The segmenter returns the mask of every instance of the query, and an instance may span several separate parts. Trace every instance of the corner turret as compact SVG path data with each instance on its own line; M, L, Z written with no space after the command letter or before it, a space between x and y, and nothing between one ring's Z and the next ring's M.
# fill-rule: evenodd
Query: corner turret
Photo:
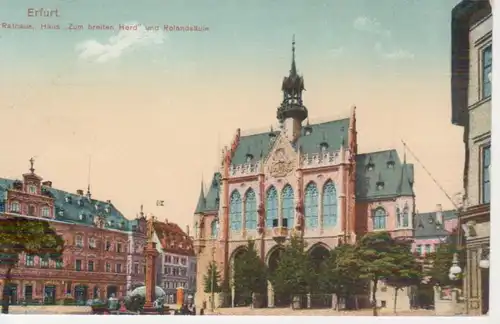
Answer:
M201 187L200 194L198 200L197 206L195 210L195 214L201 214L205 210L206 204L205 198L203 184L203 180L201 183Z

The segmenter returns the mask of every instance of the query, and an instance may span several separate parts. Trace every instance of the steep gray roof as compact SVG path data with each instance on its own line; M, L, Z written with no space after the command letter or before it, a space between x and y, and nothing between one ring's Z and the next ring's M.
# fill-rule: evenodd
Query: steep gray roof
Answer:
M441 224L438 224L436 220L436 212L427 212L425 213L420 213L416 214L415 219L415 226L414 224L415 232L415 238L428 238L448 236L450 233L443 228L445 227ZM456 210L447 210L442 212L443 217L443 221L454 219L458 217Z

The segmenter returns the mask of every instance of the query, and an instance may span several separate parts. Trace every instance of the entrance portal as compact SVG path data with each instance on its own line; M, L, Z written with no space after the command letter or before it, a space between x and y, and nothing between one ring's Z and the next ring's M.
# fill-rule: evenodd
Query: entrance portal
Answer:
M316 273L319 273L322 266L327 260L330 255L330 251L323 245L319 244L312 247L309 251L309 255L313 268ZM315 308L330 308L332 304L332 294L322 294L319 287L312 287L312 292L310 302L310 307ZM307 299L302 301L302 307L307 307ZM314 291L319 292L314 294Z
M249 292L239 290L236 285L234 289L233 305L237 307L238 306L247 306L251 304L252 300L251 293ZM232 280L239 280L236 278L234 278L234 272L236 267L238 266L239 262L243 262L242 257L245 253L245 249L239 249L235 254L233 258L233 261L231 275L233 276Z
M49 305L54 305L56 301L56 286L54 285L45 285L44 290L44 304Z
M18 285L16 284L9 284L9 288L8 288L10 293L9 298L9 304L12 305L17 305L18 301L18 297L17 299L18 293Z
M88 298L88 287L84 285L79 285L75 286L75 301L77 305L85 305Z
M118 290L116 286L107 286L107 299L108 299L113 296L116 297L117 297L117 294Z
M269 256L268 265L272 284L272 279L273 275L277 268L280 260L284 251L283 247L277 247ZM274 307L289 307L292 301L290 293L286 292L282 292L274 290Z

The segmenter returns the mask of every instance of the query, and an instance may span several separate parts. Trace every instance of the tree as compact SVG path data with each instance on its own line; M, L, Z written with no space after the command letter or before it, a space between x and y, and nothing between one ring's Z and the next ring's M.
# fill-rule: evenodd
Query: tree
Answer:
M394 288L394 312L396 314L398 291L404 289L402 288L418 285L422 281L423 277L422 265L418 261L411 251L411 243L403 241L396 241L391 253L394 259L394 266L392 269L392 274L386 278L386 283L390 286Z
M304 295L310 292L311 287L315 280L315 274L309 257L305 249L306 245L302 238L297 236L293 236L288 244L285 246L277 267L271 274L271 278L274 290L277 295L287 296L298 295Z
M2 218L0 221L0 248L2 254L0 258L0 265L6 269L3 291L2 306L2 313L8 314L9 308L9 303L11 292L10 282L12 278L12 271L19 261L19 255L23 253L43 257L47 257L54 260L60 260L64 249L64 241L62 237L56 233L48 221L42 220L36 220L18 217L12 218Z
M361 268L361 277L370 280L372 284L372 300L373 316L378 316L376 293L378 288L378 283L380 280L384 280L392 276L393 272L398 269L396 264L399 255L398 253L399 249L394 248L397 244L396 240L394 240L388 232L373 232L365 234L357 243L355 250L356 257L359 257Z
M361 264L356 254L355 246L347 244L344 244L337 247L330 252L330 256L322 266L320 271L319 280L320 289L325 293L336 294L338 298L346 300L346 305L348 308L348 301L354 296L365 291L366 287L365 282L359 279L361 275ZM355 303L355 308L357 308L357 303Z
M245 251L234 260L233 284L235 291L247 297L251 302L251 297L253 293L260 294L265 294L267 290L267 270L266 266L257 253L254 242L253 240L249 240Z
M208 265L207 269L207 273L204 276L204 292L207 293L216 293L221 292L221 275L219 270L215 261L213 261Z
M455 229L443 244L438 245L437 250L433 253L426 255L425 259L426 269L425 274L429 280L430 283L441 287L448 286L461 286L461 280L460 276L456 281L449 278L449 272L453 262L453 257L456 252L458 254L460 266L464 269L464 252L458 244L458 229Z

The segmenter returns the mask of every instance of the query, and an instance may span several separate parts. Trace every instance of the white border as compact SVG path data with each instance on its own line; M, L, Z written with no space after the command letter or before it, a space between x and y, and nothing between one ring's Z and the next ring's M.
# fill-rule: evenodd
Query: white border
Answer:
M93 319L87 315L31 315L27 319L25 315L1 315L1 324L36 322L40 324L62 324L70 322L74 324L87 324L91 321L101 321L106 324L114 322L121 324L142 322L163 324L176 322L183 323L194 323L199 322L205 324L215 323L220 324L224 323L233 324L255 324L255 322L286 323L303 322L304 320L328 324L338 320L344 323L367 323L382 322L400 324L403 319L406 324L414 323L421 324L424 320L426 324L437 323L442 324L446 322L451 323L500 323L500 310L496 309L495 305L500 305L500 289L490 289L490 316L486 317L443 317L439 316L431 317L390 317L383 316L377 317L351 316L334 317L330 316L312 316L307 318L290 316L167 316L106 316L98 316ZM500 132L496 133L496 128L500 128L500 113L495 110L498 101L494 98L500 98L500 82L494 82L500 79L500 73L499 64L493 64L492 127L492 143L500 142ZM500 255L500 237L491 234L491 260L492 268L500 267L500 260L497 267L497 255ZM500 52L500 28L494 21L493 30L493 48L494 62L500 62L500 58L496 59L496 54ZM496 173L497 168L492 167L492 196L495 197L496 193L500 193L500 187L497 191L496 178L500 178L500 172ZM500 214L500 207L495 198L491 201L491 215ZM500 232L500 222L492 216L491 233ZM500 150L496 150L496 144L494 144L492 158L493 164L500 160ZM497 278L494 274L491 278L491 287L497 287ZM498 16L500 9L493 7L493 17ZM499 231L494 230L499 227Z

